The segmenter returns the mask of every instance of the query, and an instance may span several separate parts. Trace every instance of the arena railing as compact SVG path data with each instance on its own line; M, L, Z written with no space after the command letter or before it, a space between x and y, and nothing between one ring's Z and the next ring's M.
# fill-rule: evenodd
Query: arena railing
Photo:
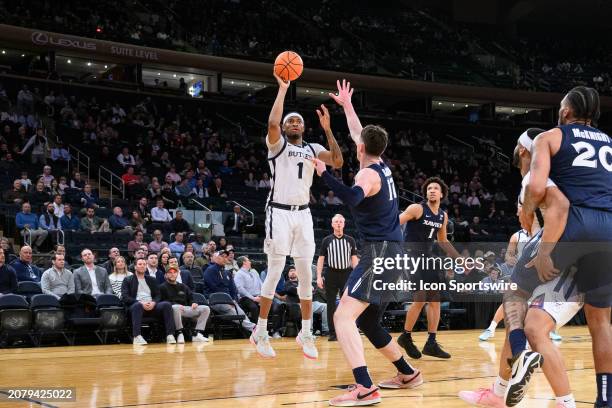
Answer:
M197 200L192 198L188 201L194 204L204 210L204 222L203 224L210 226L212 225L212 210ZM195 212L194 214L194 218L192 224L196 225L198 224L196 221L195 216Z
M417 193L416 192L405 189L404 189L398 187L398 189L400 193L399 198L408 201L412 203L418 203L424 200L424 197Z
M68 174L70 174L71 168L71 163L74 161L76 164L76 170L81 173L81 165L86 170L87 178L88 182L90 178L90 170L91 164L90 166L91 161L89 156L79 149L73 145L69 143L68 150L72 159L68 161Z
M121 194L121 198L125 200L125 185L121 177L116 174L107 168L103 166L99 166L98 171L98 190L100 195L102 182L108 183L110 192L109 204L112 209L113 194L113 190L115 190Z
M236 201L232 200L230 200L226 202L229 203L239 206L242 210L243 210L248 213L251 217L251 221L250 224L247 224L248 227L250 227L254 225L255 223L255 219L254 212L249 209Z

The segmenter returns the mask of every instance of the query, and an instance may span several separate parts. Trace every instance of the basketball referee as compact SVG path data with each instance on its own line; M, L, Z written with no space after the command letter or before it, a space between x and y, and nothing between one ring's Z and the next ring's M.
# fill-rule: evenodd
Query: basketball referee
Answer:
M317 264L317 286L322 289L325 288L326 299L327 303L327 313L329 328L329 341L337 341L333 320L333 316L336 309L336 298L338 293L341 295L349 275L352 270L359 262L356 245L354 238L344 234L345 218L340 214L336 214L332 219L331 224L334 232L323 239ZM322 275L325 263L327 266L324 280Z

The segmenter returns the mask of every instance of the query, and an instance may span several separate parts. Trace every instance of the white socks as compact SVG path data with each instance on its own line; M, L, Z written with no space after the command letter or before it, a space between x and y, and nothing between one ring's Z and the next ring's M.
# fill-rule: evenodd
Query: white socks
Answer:
M302 320L302 329L301 329L303 333L311 333L312 329L311 328L311 324L312 320Z
M508 381L501 378L501 377L497 376L493 386L493 390L494 394L500 397L504 396L508 385Z
M573 394L569 394L569 395L558 397L556 397L556 402L565 408L576 408L576 403Z
M487 328L492 332L494 332L495 331L498 324L498 323L493 320L492 320L489 327Z
M267 327L268 319L264 319L260 317L257 322L256 335L263 335L267 333Z

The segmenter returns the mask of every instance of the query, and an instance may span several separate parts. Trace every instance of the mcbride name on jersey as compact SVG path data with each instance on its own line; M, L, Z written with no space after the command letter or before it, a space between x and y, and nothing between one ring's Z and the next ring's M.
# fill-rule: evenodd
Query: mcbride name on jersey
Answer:
M310 200L310 188L312 184L314 171L314 166L310 159L318 157L319 153L326 150L322 145L314 143L313 144L305 143L298 145L294 145L288 142L285 136L281 136L278 142L273 145L270 144L267 136L266 143L268 147L268 160L271 172L271 189L268 201L270 201L280 204L301 206L308 204Z
M557 127L562 131L562 142L559 150L551 159L550 177L564 194L572 205L608 211L612 211L612 141L609 136L597 129L589 126L577 124L570 124Z

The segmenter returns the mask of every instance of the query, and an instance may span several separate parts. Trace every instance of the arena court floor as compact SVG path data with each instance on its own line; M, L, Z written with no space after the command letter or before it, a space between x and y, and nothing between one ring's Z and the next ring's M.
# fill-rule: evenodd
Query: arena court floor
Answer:
M258 357L246 340L226 340L200 345L188 344L171 346L155 344L135 348L129 345L87 346L15 349L5 349L0 352L0 388L19 387L76 387L76 402L0 401L0 408L35 407L246 407L252 408L283 407L326 407L328 399L340 391L333 386L352 383L352 377L337 343L330 343L324 338L317 341L321 358L316 361L305 360L293 339L273 340L278 355L275 360L264 360ZM416 361L416 366L423 371L426 383L416 390L383 391L383 401L378 407L414 407L441 408L468 407L456 395L459 390L488 386L494 379L503 332L498 330L493 342L478 344L478 330L445 332L439 333L439 340L454 357L448 361L426 358ZM586 327L567 327L560 330L565 340L561 343L578 407L592 407L595 390L590 340ZM528 396L520 407L554 407L552 392L540 372L534 378ZM368 344L366 354L373 380L381 380L394 374L392 367ZM414 336L417 344L423 344L427 333L418 333Z

